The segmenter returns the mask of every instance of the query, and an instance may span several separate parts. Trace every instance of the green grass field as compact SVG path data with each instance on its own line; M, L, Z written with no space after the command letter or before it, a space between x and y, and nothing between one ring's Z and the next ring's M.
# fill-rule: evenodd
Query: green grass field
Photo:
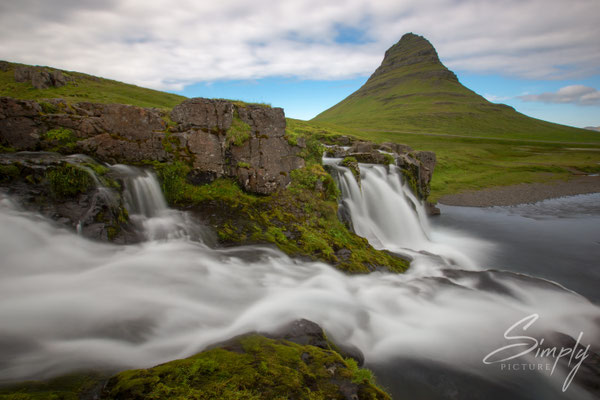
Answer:
M576 172L595 173L600 172L600 145L569 144L546 142L542 143L515 139L506 140L465 137L435 136L420 134L403 134L396 132L383 132L363 131L327 124L288 119L288 136L298 135L332 137L339 135L346 135L377 142L394 142L408 144L416 150L435 151L438 161L432 180L430 200L435 202L443 195L492 187L531 182L544 182L569 179Z
M74 79L64 86L56 88L36 89L29 82L17 83L14 78L14 68L20 64L9 64L11 68L6 71L0 71L0 96L8 96L23 99L38 100L50 98L62 98L68 101L73 102L116 103L133 105L144 107L153 107L165 109L169 109L185 100L185 97L173 94L140 87L112 80L92 76L76 72L69 72L63 71L63 74Z

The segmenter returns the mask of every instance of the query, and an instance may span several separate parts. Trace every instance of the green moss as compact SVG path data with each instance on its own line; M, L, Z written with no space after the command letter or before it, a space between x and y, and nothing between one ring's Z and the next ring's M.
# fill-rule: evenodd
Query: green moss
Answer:
M239 116L235 110L231 126L227 131L226 134L228 144L232 144L236 146L240 146L244 144L250 137L252 130L248 124L241 120Z
M240 168L245 168L247 169L251 167L249 163L245 162L241 162L241 161L237 163L237 167Z
M95 389L99 391L103 381L107 379L106 375L99 373L80 373L63 376L46 381L30 381L2 387L0 389L0 400L79 400L83 396L87 395Z
M21 172L19 167L18 166L14 164L9 164L11 165L0 165L0 183L5 183L10 182L15 179L19 176Z
M75 136L72 130L61 127L47 131L43 137L44 141L47 143L46 147L52 146L49 150L63 152L69 152L74 149L76 144L79 139Z
M41 106L43 113L47 114L51 114L58 113L59 111L59 109L54 105L50 103L42 101L43 102L39 102L40 107Z
M362 384L367 383L375 385L375 379L373 374L371 370L364 368L360 368L355 360L351 358L346 358L345 360L347 365L353 374L352 382L356 384Z
M400 273L408 267L407 262L384 252L373 249L367 241L351 232L337 217L337 201L339 191L332 177L317 163L291 172L292 181L288 188L267 196L258 196L245 193L236 182L230 179L218 179L209 184L198 186L188 183L186 177L191 168L182 162L153 164L158 176L167 201L174 206L195 208L206 215L206 219L215 229L221 242L231 244L258 242L271 242L290 255L305 255L333 264L339 269L353 273L366 273L378 265ZM342 249L350 249L350 256L339 260L335 253Z
M16 149L12 147L8 147L6 146L0 145L0 153L11 153L16 152Z
M388 154L384 154L384 164L387 165L391 165L395 163L395 159L392 155Z
M345 157L340 164L345 167L350 169L356 180L359 184L360 186L360 170L359 168L357 159L355 157L349 156L350 157Z
M313 399L345 399L337 384L354 382L359 398L386 399L390 398L371 382L360 378L354 368L336 352L308 345L302 346L288 341L268 339L258 335L250 335L235 340L231 345L236 350L228 350L220 348L205 351L187 359L177 360L148 369L127 371L119 374L110 380L107 386L107 399L114 399L248 399L286 399L290 398Z
M69 164L64 163L60 166L52 169L46 172L46 178L49 184L52 193L55 197L62 198L73 197L79 194L87 191L93 187L94 183L88 172Z

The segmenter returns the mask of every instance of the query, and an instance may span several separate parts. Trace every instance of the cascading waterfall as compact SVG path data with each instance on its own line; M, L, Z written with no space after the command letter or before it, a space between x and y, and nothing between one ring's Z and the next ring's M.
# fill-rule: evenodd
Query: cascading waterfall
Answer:
M207 230L197 221L193 221L190 214L170 209L164 197L159 183L154 173L145 169L120 164L112 166L111 170L121 178L125 185L124 198L131 220L137 223L148 240L187 238L208 242L214 242Z
M324 162L332 168L336 173L342 194L342 201L340 205L351 219L353 229L357 234L366 238L376 248L407 254L415 259L414 265L415 269L426 268L430 273L432 268L439 269L439 255L449 265L458 265L462 268L475 268L483 255L492 248L493 244L470 237L458 232L444 231L432 232L428 220L423 204L403 181L402 172L395 166L360 164L360 187L352 172L347 168L337 165L338 159L325 159ZM432 254L436 255L435 260L430 259Z
M166 208L155 177L143 170L117 165L114 170L131 177L125 179L130 215L140 221L150 241L138 245L120 246L89 241L21 209L4 196L0 201L0 252L2 259L0 275L0 381L39 379L79 369L106 367L114 370L149 366L196 353L211 344L248 331L268 331L297 318L307 318L320 324L335 339L359 347L364 353L368 364L394 377L385 384L398 394L392 386L407 374L408 369L376 366L396 360L419 360L419 370L442 365L446 371L460 371L468 376L467 393L475 389L475 382L517 388L508 397L523 400L518 388L533 385L543 399L561 399L561 379L541 374L507 375L482 364L482 357L501 343L504 330L523 316L537 312L541 317L530 334L558 331L574 337L585 331L584 342L598 346L600 309L582 297L551 282L509 272L464 269L470 263L479 263L476 252L466 256L447 240L451 236L429 228L413 195L402 185L397 171L361 165L362 191L343 169L340 184L356 230L378 246L409 253L416 259L406 274L373 273L361 276L348 276L322 263L295 260L270 247L258 246L218 249L188 238L199 225L186 214ZM457 241L469 248L487 245L464 234ZM575 384L568 390L572 399L588 399L586 392ZM488 398L507 398L505 392Z

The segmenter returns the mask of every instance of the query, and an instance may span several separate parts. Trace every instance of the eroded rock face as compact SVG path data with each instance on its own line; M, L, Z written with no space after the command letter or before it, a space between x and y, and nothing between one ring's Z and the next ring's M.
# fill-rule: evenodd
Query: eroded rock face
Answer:
M75 103L71 105L57 98L41 103L4 97L0 99L0 144L19 150L57 150L63 153L84 153L98 160L113 163L138 164L157 161L164 162L182 160L191 166L189 181L196 184L207 183L219 177L234 177L246 191L261 194L268 194L286 186L290 181L290 172L305 165L303 159L297 156L300 148L289 144L285 137L285 117L282 109L265 107L257 105L239 105L228 101L197 98L187 100L173 109L170 116L174 124L167 124L168 116L161 110L116 104ZM51 134L58 130L68 138L58 139ZM242 135L234 139L233 130Z

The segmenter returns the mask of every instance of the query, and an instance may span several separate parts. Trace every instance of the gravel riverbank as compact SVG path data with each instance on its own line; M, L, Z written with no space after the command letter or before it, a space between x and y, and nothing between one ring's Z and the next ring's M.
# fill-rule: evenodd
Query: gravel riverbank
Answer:
M527 183L493 188L475 191L468 191L456 194L443 196L439 199L439 203L447 205L459 206L478 207L505 206L527 203L532 203L552 198L600 192L600 176L577 176L567 181L563 181L547 183Z

